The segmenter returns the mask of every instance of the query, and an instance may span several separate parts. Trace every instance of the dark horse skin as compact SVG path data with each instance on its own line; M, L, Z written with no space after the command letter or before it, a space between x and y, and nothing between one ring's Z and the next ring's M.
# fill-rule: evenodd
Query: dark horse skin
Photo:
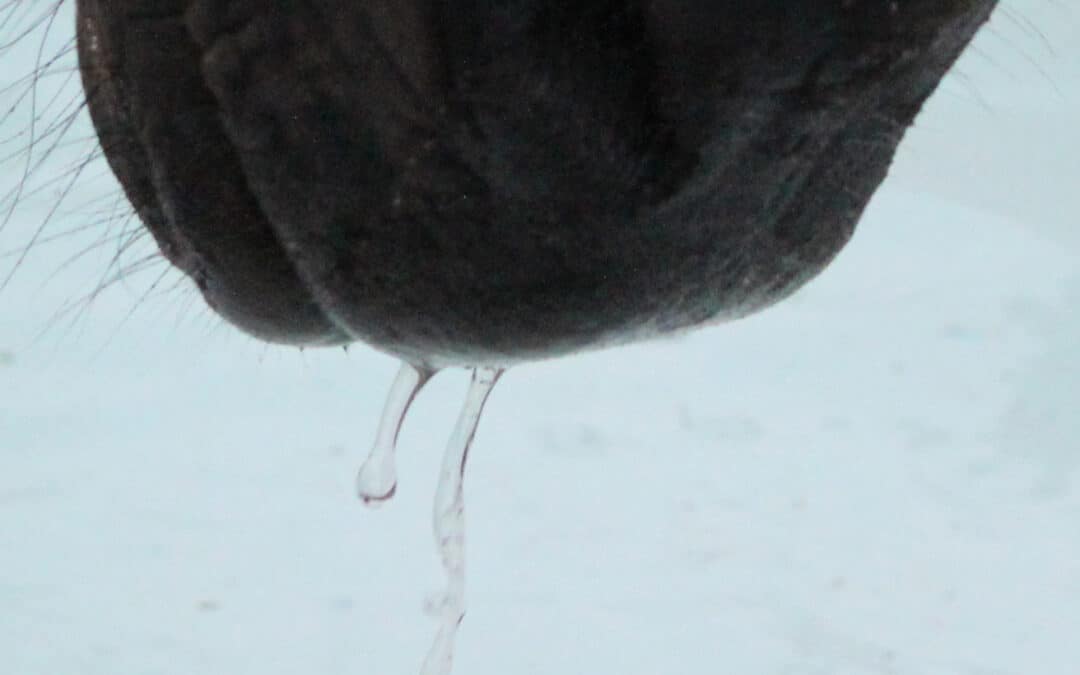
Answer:
M848 241L870 197L885 177L897 146L923 104L997 4L989 0L78 0L78 53L91 116L111 167L165 256L195 281L209 305L234 325L263 340L298 345L343 344L357 339L417 364L500 365L636 340L745 315L784 298L822 270Z

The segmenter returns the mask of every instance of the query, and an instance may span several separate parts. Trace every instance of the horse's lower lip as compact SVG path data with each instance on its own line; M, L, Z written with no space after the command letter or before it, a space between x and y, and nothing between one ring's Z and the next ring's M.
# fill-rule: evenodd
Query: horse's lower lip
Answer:
M347 341L346 336L328 321L300 282L246 183L236 154L222 129L215 103L200 79L197 51L188 38L179 2L171 15L164 10L151 15L137 11L139 3L78 0L79 55L89 107L105 154L140 217L156 239L164 255L194 280L213 310L255 336L272 341L300 343Z
M914 114L993 7L993 0L918 0L896 3L763 3L747 7L665 0L641 8L535 5L513 9L462 4L452 10L421 2L365 3L343 0L334 8L216 0L157 2L149 16L142 0L78 0L80 56L91 112L110 163L168 258L195 279L213 308L241 328L263 339L304 344L360 339L413 360L502 363L648 336L754 311L785 296L822 269L845 243Z

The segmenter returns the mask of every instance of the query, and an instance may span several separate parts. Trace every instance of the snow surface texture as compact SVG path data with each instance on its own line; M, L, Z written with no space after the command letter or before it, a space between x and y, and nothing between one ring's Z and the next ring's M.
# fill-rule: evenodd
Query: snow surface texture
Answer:
M468 613L459 636L454 671L459 674L1076 675L1080 662L1080 202L1080 12L1069 3L1034 0L1008 3L925 112L850 245L827 272L794 298L755 317L669 341L516 368L505 375L492 396L468 463ZM396 363L367 349L298 352L255 344L215 319L170 275L148 292L164 267L135 276L33 336L101 279L117 247L111 241L51 275L98 235L93 231L36 247L0 298L0 673L7 675L391 675L416 672L436 628L421 611L424 595L445 583L430 540L430 505L443 448L469 379L464 371L441 373L421 393L401 434L398 494L380 511L366 510L354 496L354 475L370 445ZM0 253L24 245L50 204L28 199L0 238ZM88 221L79 204L101 194L100 181L81 184L56 231Z

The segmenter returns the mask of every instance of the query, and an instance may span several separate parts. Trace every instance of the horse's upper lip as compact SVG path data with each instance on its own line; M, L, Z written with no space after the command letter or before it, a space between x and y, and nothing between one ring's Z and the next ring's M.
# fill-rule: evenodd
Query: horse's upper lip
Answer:
M842 246L887 167L906 126L993 5L992 0L912 0L906 3L747 3L736 12L727 4L658 0L642 8L534 3L519 6L341 2L332 13L322 5L192 0L154 3L155 15L139 14L140 1L80 0L81 54L91 107L106 153L132 201L170 259L198 281L215 310L256 336L286 341L335 341L352 335L407 356L436 354L453 362L540 356L746 313L784 296L825 266Z

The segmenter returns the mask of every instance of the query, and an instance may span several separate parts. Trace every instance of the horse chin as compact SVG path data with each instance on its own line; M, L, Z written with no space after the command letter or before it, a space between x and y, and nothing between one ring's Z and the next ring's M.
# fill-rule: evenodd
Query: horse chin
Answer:
M295 3L183 0L148 4L141 0L78 0L78 48L89 109L106 156L132 204L169 261L193 279L215 312L262 340L292 344L339 344L359 340L417 363L502 365L664 335L750 314L789 295L825 268L848 240L916 113L995 6L994 0L910 0L904 3L722 2L667 0L649 3L436 3L396 0Z

